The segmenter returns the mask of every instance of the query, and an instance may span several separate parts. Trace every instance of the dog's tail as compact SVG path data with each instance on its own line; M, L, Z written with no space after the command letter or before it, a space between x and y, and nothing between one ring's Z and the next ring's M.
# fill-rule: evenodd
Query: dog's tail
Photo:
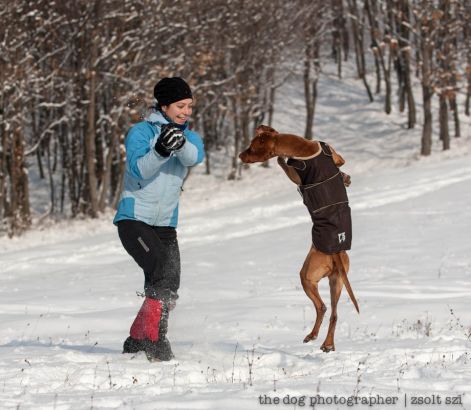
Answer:
M347 276L347 272L344 263L343 259L349 257L344 252L333 254L334 265L335 264L340 274L342 280L345 286L350 298L352 301L358 313L359 313L359 307L356 299Z

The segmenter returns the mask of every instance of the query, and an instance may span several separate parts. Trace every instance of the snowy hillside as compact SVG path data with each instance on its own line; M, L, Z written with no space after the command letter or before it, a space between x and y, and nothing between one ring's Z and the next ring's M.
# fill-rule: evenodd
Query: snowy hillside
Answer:
M43 409L131 408L146 409L179 409L348 408L349 397L369 398L371 406L352 408L414 408L413 397L422 396L415 408L454 409L471 408L471 131L470 120L463 118L463 137L446 153L436 152L431 158L418 159L420 128L409 133L402 124L406 121L395 114L387 116L380 111L381 102L367 104L361 84L353 80L341 83L332 78L322 81L316 119L318 137L328 142L347 160L344 170L353 176L349 193L353 219L350 281L361 308L358 316L344 291L340 299L335 352L326 354L318 350L327 332L330 299L326 280L321 281L321 294L328 308L319 339L306 345L301 342L312 327L316 312L301 288L298 272L309 249L311 222L294 186L273 163L268 169L253 165L240 182L228 182L202 175L203 167L189 178L182 198L179 232L182 261L182 283L178 307L171 313L169 335L176 358L168 363L149 363L144 355L121 355L122 344L142 300L135 294L142 289L143 275L122 247L109 214L100 220L65 223L12 240L0 239L0 408ZM277 115L275 127L282 131L302 132L303 116L301 86L289 82L281 92L287 96ZM324 405L317 404L318 395L333 401Z

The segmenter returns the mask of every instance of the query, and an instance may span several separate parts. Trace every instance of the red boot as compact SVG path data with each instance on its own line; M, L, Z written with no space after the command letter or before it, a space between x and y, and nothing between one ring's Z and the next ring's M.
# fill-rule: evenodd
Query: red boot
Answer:
M146 297L141 308L138 313L130 329L130 335L133 339L140 340L147 339L153 342L157 341L159 338L159 327L162 314L162 301Z
M168 309L161 300L146 298L133 323L130 330L130 335L124 343L123 349L123 353L136 353L143 350L150 361L166 361L171 360L174 356L169 342L166 337L168 322Z

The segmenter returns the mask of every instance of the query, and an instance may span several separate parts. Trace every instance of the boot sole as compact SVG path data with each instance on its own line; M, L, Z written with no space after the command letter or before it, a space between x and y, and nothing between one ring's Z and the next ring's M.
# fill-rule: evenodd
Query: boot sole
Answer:
M148 340L140 340L128 338L125 342L123 348L123 354L136 354L142 351L146 354L147 359L152 362L171 361L174 357L173 353L170 349L170 354L164 354L159 356L159 354L156 350L156 346L152 342Z

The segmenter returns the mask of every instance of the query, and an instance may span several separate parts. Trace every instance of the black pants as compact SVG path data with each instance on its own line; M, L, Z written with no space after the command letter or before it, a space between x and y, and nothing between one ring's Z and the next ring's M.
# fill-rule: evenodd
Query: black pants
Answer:
M132 256L139 266L143 269L145 277L144 288L146 296L154 299L158 299L168 302L174 302L178 297L177 293L180 283L180 256L177 238L176 229L172 227L157 227L148 225L140 221L128 220L122 220L117 223L119 236L122 243L127 252Z

